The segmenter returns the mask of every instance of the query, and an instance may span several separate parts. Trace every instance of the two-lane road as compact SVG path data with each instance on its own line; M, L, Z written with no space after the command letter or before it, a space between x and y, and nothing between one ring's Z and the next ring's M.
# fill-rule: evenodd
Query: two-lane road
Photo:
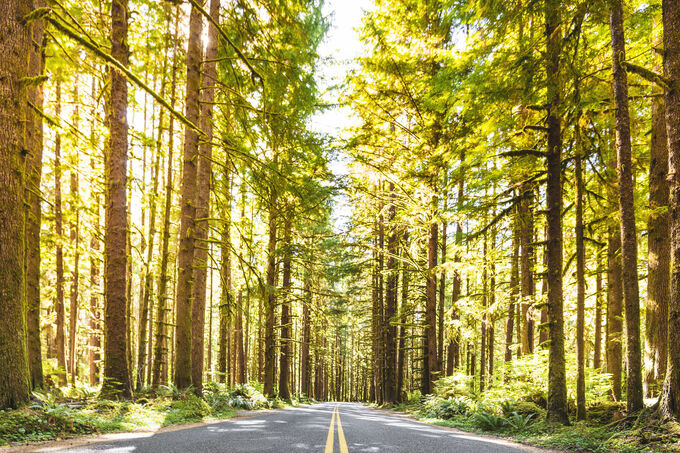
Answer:
M96 438L84 441L73 441L69 444L54 444L38 447L33 451L55 451L137 453L153 452L166 453L269 452L273 453L292 452L344 453L353 452L382 452L433 453L450 452L505 453L536 451L540 450L498 439L470 434L417 422L404 415L379 411L360 404L350 403L322 403L298 408L262 413L220 422L154 433L139 433L116 436L106 439Z

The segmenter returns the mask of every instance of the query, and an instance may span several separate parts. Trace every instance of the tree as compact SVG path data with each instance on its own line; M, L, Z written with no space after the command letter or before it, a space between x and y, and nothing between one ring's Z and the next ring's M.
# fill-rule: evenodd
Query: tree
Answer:
M105 300L104 323L105 331L104 352L105 360L104 365L102 395L109 398L125 398L131 396L131 388L128 358L128 350L130 346L128 342L127 291L127 195L126 191L127 179L128 127L127 121L128 93L127 81L124 75L113 68L110 72L110 94L107 120L110 133L108 153L105 157L106 177L106 219L104 244L105 262L104 274L105 282ZM129 52L127 46L128 20L128 0L113 0L111 6L111 29L112 57L118 60L123 66L128 66Z
M195 250L197 178L199 133L193 128L186 125L185 129L181 190L181 204L179 249L177 261L178 270L176 298L176 326L174 372L174 384L180 388L187 388L192 385L201 386L201 382L193 383L192 346L193 346L192 321L194 296L193 291L194 284L193 267ZM201 81L200 64L202 59L201 38L203 18L198 8L204 2L200 0L191 7L188 48L186 54L187 77L186 82L185 117L193 124L199 124L199 104Z
M560 2L556 0L545 0L546 69L547 85L547 187L546 191L547 213L547 240L546 244L547 264L549 341L548 419L568 424L564 339L564 324L562 282L562 228L561 215L562 207L561 152L562 144L561 121L558 115L561 96L560 75L560 61L561 33L558 27L562 19Z
M622 268L624 298L626 313L627 377L627 408L630 413L643 409L642 378L638 277L637 272L637 236L635 223L631 153L630 124L628 104L628 92L627 77L621 62L625 60L625 42L623 30L623 10L621 0L611 0L610 25L612 40L612 51L616 129L617 169L619 192L619 209L621 221Z
M23 201L25 164L26 160L25 123L27 104L27 95L24 85L29 75L29 55L31 51L31 27L24 19L32 10L31 2L11 0L2 3L0 7L0 26L7 34L0 44L0 92L4 93L0 106L0 127L3 132L0 138L0 204L3 208L0 212L0 266L3 274L0 285L0 367L0 408L17 407L28 401L30 380L26 344L25 278L24 265L24 208Z

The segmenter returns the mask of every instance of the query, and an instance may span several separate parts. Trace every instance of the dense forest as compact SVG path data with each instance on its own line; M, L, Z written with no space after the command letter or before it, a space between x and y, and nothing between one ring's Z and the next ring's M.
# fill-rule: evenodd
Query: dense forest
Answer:
M253 383L266 398L402 403L445 390L479 396L512 393L544 407L547 421L566 424L586 418L590 406L599 401L624 402L627 417L643 411L666 421L680 414L680 1L560 0L378 0L367 6L360 26L361 56L351 63L334 102L323 96L320 47L332 23L321 0L0 0L0 408L22 408L39 391L69 392L85 388L106 400L130 400L168 386L202 395L214 382L227 388ZM353 120L337 138L317 130L315 116L340 106L351 109Z

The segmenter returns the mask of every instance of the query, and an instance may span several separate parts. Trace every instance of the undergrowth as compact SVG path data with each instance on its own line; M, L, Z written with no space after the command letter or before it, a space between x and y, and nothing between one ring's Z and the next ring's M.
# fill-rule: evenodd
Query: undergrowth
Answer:
M228 418L234 416L237 410L251 410L283 407L310 401L295 399L285 402L279 399L267 399L262 393L261 384L254 382L229 388L222 384L211 382L204 386L202 397L197 396L192 388L180 389L172 385L161 386L154 392L148 388L136 394L134 399L127 401L114 401L97 398L96 390L89 387L66 388L62 390L35 391L30 406L16 410L0 411L0 445L51 440L94 433L110 433L143 430L152 430L171 425L214 419Z
M479 392L478 383L462 373L440 378L435 385L434 393L423 397L418 390L405 395L404 402L392 407L397 410L409 412L419 419L431 423L478 433L487 433L543 447L582 452L680 452L680 423L655 420L651 408L636 417L626 417L625 403L609 401L610 374L589 372L586 377L587 419L582 421L577 421L574 389L568 389L568 408L571 424L567 426L546 421L547 393L547 355L542 351L536 354L516 359L508 369L498 371L494 379L488 382L484 392Z

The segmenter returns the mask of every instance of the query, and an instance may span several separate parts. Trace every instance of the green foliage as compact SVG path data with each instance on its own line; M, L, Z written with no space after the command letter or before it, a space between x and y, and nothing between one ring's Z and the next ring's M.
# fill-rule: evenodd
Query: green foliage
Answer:
M449 419L459 415L466 415L470 412L473 405L472 401L465 397L452 397L445 399L433 396L428 397L423 405L422 413L428 418Z
M489 431L497 431L501 430L507 426L507 421L505 417L493 411L480 407L472 416L475 425L484 430Z
M472 396L470 391L471 387L472 376L469 376L459 371L450 376L442 377L436 381L434 388L434 394L442 398L459 397L459 396L470 397Z
M211 407L202 399L190 393L186 398L174 401L170 405L164 423L165 424L174 424L189 421L197 421L211 415Z
M64 435L90 434L96 430L93 426L73 419L71 412L64 406L53 404L51 408L43 410L34 408L11 411L0 411L0 445L11 442L20 442L49 440Z
M534 414L520 414L517 412L513 412L508 416L506 416L507 423L514 429L518 431L522 431L526 429L533 422Z

